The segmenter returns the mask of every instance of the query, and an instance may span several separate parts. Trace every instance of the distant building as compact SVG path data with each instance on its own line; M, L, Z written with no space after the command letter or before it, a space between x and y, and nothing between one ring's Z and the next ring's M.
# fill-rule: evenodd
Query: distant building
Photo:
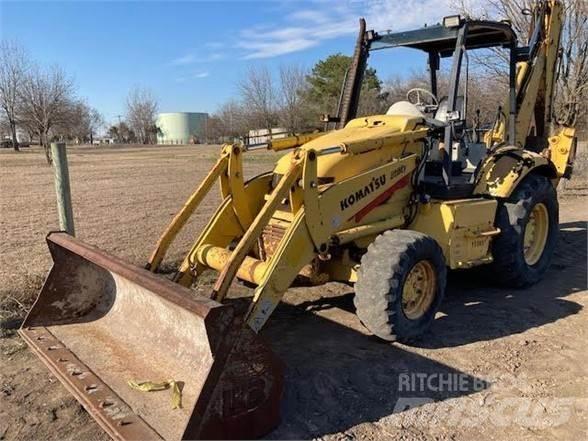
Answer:
M31 140L27 133L26 133L18 127L16 129L16 136L17 142L21 143L27 141L31 142ZM9 126L6 124L5 128L4 126L0 127L0 130L1 138L8 140L12 140L12 134Z
M111 137L94 137L93 141L92 142L93 145L111 144L115 144L115 139Z
M0 147L5 148L12 148L12 135L9 127L2 127L0 130L2 130L0 133ZM26 147L30 146L33 141L30 136L23 131L17 127L16 130L16 140L21 147Z
M191 144L204 142L207 136L207 126L208 114L196 112L174 112L172 113L162 113L158 115L157 122L158 131L157 140L157 144Z

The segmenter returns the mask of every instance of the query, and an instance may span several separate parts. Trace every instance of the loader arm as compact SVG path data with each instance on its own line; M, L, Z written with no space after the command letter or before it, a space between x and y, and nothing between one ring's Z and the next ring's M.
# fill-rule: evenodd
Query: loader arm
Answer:
M331 186L320 188L317 176L317 158L326 155L348 155L361 152L368 147L360 143L356 145L338 146L321 151L299 150L293 156L288 170L273 189L269 190L271 175L259 175L245 186L246 199L258 214L244 231L233 206L233 194L228 194L183 261L174 280L184 286L190 286L207 267L220 272L210 296L214 300L220 302L224 300L235 277L257 285L246 321L255 332L259 331L266 322L285 292L292 284L303 268L319 257L326 260L330 241L339 236L345 238L350 230L358 237L377 234L386 229L400 226L405 222L404 211L411 190L410 177L416 166L417 156L412 154ZM287 218L285 230L272 255L262 259L256 248L266 227L280 218ZM392 221L381 222L366 229L357 229L357 224L365 222L364 217L385 203L394 204L398 207ZM424 137L424 132L416 132L412 138ZM367 196L356 202L359 194ZM353 203L348 203L351 196Z
M222 147L220 157L210 171L188 199L160 237L145 267L145 268L156 273L169 248L178 234L196 210L204 198L210 191L215 182L220 179L221 193L223 198L231 197L231 205L244 232L252 221L252 211L248 204L249 199L245 190L246 185L244 181L242 162L242 153L248 150L268 149L278 152L297 147L323 135L323 133L319 132L295 135L247 147L240 144L227 144Z
M197 188L186 202L180 211L175 215L173 219L157 242L156 247L145 267L148 270L155 272L157 271L167 251L173 240L184 226L218 178L227 172L229 154L223 149L220 158L202 182Z

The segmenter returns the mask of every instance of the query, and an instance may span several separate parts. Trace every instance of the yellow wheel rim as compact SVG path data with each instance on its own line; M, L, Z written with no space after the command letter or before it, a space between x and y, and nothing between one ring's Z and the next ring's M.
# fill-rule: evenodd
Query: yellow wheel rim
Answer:
M432 264L427 259L416 263L408 274L404 283L402 298L402 306L404 314L408 319L415 320L423 316L429 309L434 299L436 288L436 273Z
M531 212L527 223L525 227L524 238L524 258L527 265L534 265L539 261L543 253L547 240L549 228L549 220L547 207L542 203L538 203L533 208Z

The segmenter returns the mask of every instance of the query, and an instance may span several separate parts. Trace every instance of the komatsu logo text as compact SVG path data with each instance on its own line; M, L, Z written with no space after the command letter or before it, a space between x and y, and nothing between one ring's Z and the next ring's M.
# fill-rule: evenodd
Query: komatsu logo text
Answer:
M359 201L385 185L388 179L387 174L382 174L382 175L373 177L371 181L366 185L353 193L352 193L340 201L340 209L343 211L352 206ZM389 179L392 180L405 172L406 168L405 166L401 166L390 173Z

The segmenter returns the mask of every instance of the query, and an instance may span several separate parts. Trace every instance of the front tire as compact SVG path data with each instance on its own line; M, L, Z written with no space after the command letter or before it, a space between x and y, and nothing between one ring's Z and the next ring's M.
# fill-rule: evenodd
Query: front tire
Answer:
M354 301L358 317L371 332L383 340L408 342L422 334L429 328L441 303L445 290L447 270L442 250L434 239L421 233L407 230L386 231L376 238L362 258L355 289Z
M505 286L519 288L529 286L539 281L549 266L557 243L559 228L559 209L556 191L548 178L539 175L531 174L520 183L507 201L499 203L497 210L496 225L502 231L492 242L493 262L489 268L492 279Z

